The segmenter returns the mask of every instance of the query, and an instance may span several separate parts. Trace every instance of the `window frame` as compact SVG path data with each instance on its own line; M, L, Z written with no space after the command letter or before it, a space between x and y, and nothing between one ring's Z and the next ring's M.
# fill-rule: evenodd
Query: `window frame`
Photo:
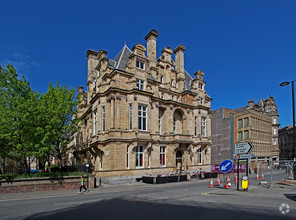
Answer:
M238 119L238 129L242 129L243 127L243 119Z
M96 135L97 133L97 121L98 123L97 116L97 108L93 113L93 135Z
M141 131L147 131L148 123L147 125L148 120L146 119L148 119L148 115L147 106L142 105L138 105L138 129ZM144 109L145 107L145 111ZM145 112L145 116L144 114ZM145 128L144 126L145 124Z
M130 158L129 147L127 144L127 148L126 155L127 156L126 160L127 158L126 163L126 168L129 169L130 169Z
M242 141L243 139L243 132L241 131L238 132L238 138L237 136L238 141Z
M103 105L102 108L102 133L104 133L106 129L105 113L105 105Z
M103 153L101 150L99 153L99 170L103 170Z
M247 117L243 119L243 124L244 128L250 127L249 126L249 117Z
M198 151L198 155L197 153L198 157L198 165L202 165L202 148L199 148Z
M160 167L166 167L166 146L160 146Z
M194 135L196 138L197 134L197 116L195 116L195 120L194 124L195 122L194 127Z
M129 106L129 131L132 131L132 103L130 103Z
M250 139L249 138L249 130L246 130L242 133L245 133L243 135L243 139L246 140ZM247 137L246 138L246 136L247 136Z
M138 79L137 77L136 81L138 90L144 91L145 89L145 81L141 79Z
M145 70L145 63L138 60L136 60L136 68L137 68L141 70Z
M173 134L177 134L177 120L174 116L173 119Z
M136 152L135 157L136 155L136 161L135 159L136 165L136 169L140 169L144 168L144 146L138 145L140 146L136 146ZM141 164L139 165L136 164Z
M207 128L206 123L207 125L206 121L206 117L202 117L201 120L201 135L202 137L206 137L207 134L206 129Z
M200 81L199 83L199 87L198 85L199 89L203 90L203 85Z

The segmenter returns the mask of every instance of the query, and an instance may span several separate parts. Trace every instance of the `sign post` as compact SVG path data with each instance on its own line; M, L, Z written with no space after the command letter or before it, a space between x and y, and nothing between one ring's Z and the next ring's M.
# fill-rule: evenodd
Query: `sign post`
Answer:
M238 178L237 187L237 191L239 191L239 161L242 160L246 160L246 175L248 178L248 159L254 158L255 156L254 154L250 153L254 147L251 142L244 142L242 143L236 143L235 146L235 152L234 159L237 159L237 164L238 168L237 173Z

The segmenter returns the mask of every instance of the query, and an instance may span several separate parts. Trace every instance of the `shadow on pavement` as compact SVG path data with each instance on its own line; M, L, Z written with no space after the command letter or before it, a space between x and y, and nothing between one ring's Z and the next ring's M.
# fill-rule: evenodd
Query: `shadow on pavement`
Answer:
M296 194L284 194L286 198L287 198L293 201L296 201Z
M71 219L123 219L147 219L151 220L160 219L234 219L286 219L296 219L288 215L281 215L276 207L274 210L247 209L243 207L235 208L228 205L217 205L209 203L203 203L200 205L177 205L158 203L138 201L130 199L131 200L115 199L111 199L109 200L103 200L99 202L90 203L65 209L53 211L45 213L33 215L25 219L28 219Z

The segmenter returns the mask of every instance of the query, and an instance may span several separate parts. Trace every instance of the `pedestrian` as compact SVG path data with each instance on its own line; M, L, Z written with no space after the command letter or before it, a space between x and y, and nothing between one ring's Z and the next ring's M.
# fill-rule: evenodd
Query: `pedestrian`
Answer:
M85 186L85 181L83 177L84 176L80 176L81 180L80 181L80 187L79 194L81 191L83 187L85 191L83 192L89 192L89 191Z

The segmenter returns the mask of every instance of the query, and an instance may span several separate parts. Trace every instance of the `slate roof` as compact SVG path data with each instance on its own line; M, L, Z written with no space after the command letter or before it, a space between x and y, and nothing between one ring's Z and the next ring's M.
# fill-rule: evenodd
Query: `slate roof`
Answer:
M125 71L125 68L129 60L129 56L133 53L132 52L125 44L124 46L118 54L114 59L115 60L109 60L109 66L112 68L118 69L124 71Z
M128 48L126 44L124 46L113 60L109 60L108 63L109 63L109 67L113 69L118 69L124 71L129 60L129 57L132 53L132 51ZM192 83L193 78L189 75L189 74L185 69L185 75L184 73L185 78L184 91L191 91ZM151 73L151 79L155 81L157 81L157 79ZM207 95L209 98L211 97Z
M186 73L184 74L185 78L184 91L188 91L189 90L190 92L191 88L192 81L193 79L192 78L186 70L184 72Z

